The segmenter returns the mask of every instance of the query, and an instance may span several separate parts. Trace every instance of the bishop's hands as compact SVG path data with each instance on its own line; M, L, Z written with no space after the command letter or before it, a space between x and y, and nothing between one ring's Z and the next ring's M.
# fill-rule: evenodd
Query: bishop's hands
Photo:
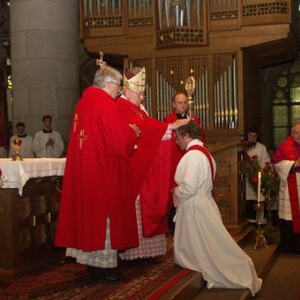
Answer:
M137 126L136 124L129 124L129 127L133 129L135 132L137 137L140 137L141 131Z
M186 119L178 119L174 122L170 124L170 129L174 130L189 123L189 121L192 119L188 118Z

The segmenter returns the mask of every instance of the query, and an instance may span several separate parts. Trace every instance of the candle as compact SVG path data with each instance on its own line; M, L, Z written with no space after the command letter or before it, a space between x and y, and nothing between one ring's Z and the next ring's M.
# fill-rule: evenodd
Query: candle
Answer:
M261 173L259 170L258 175L258 179L257 194L257 198L258 204L261 200Z

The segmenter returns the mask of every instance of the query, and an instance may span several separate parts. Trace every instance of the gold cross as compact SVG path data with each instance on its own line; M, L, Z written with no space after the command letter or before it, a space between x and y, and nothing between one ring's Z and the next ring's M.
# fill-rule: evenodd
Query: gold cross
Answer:
M78 135L79 139L79 144L81 150L83 146L83 142L87 140L88 136L84 134L84 129L82 129L81 131L80 129L80 134Z
M73 129L75 134L76 131L77 123L79 120L77 112L74 117L73 123L74 125Z

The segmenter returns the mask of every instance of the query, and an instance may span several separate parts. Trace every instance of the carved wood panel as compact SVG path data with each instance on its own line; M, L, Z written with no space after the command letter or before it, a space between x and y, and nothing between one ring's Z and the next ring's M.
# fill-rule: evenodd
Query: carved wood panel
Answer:
M30 179L23 189L23 196L19 197L17 189L0 189L0 217L1 221L0 232L0 238L3 241L0 246L0 269L14 269L23 268L24 265L29 268L38 262L46 261L54 257L57 253L53 246L55 223L57 218L59 202L58 204L57 184L62 180L58 177L43 177L45 178Z
M223 1L215 0L210 0L209 3L209 14L210 20L222 20L237 19L238 17L238 11L237 0L227 0Z

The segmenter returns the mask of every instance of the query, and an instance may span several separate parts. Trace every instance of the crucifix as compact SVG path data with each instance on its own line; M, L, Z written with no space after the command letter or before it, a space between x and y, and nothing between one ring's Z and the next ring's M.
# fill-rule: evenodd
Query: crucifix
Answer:
M73 126L74 124L73 128L75 134L76 131L77 123L79 121L78 114L76 113L73 120Z
M84 134L84 129L81 129L80 132L79 136L78 134L79 142L79 147L81 150L83 146L83 142L87 140L88 136Z

